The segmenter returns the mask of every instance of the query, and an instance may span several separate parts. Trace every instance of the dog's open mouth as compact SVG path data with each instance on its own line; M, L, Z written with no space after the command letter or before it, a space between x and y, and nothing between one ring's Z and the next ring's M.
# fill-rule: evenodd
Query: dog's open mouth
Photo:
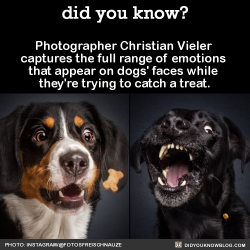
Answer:
M162 205L170 207L177 207L182 205L190 200L198 193L202 186L206 171L206 167L204 153L201 146L198 146L173 143L167 143L162 145L147 147L148 150L144 152L146 158L149 166L149 170L152 180L153 187L156 198Z
M87 199L87 189L82 189L77 185L73 183L67 186L66 186L59 190L52 190L42 189L41 188L40 193L44 200L48 202L54 202L52 203L61 207L59 208L66 209L76 209L82 206Z
M162 186L166 186L166 190L170 192L183 191L187 187L191 180L189 177L190 173L194 173L193 169L194 167L192 163L194 156L190 153L188 151L185 147L178 145L173 144L163 145L161 148L159 154L159 162L160 170L162 170L162 174L158 177L158 181Z
M188 193L190 188L194 187L196 188L201 186L202 180L203 171L201 167L203 161L201 155L197 152L193 150L188 149L184 146L178 144L170 143L157 147L156 151L149 153L151 155L150 159L151 164L155 167L155 172L151 173L155 183L158 184L157 186L166 193Z

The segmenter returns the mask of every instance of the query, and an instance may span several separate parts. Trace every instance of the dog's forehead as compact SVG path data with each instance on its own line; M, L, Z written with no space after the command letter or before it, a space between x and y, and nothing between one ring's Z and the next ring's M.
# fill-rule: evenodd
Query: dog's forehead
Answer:
M86 103L34 103L29 105L23 113L22 116L25 121L39 120L45 123L46 125L53 122L53 120L58 121L62 119L63 117L66 118L66 121L70 121L75 119L75 117L78 117L79 119L75 121L81 122L80 121L80 118L88 119L91 120L92 116L91 110L91 106Z
M200 110L192 110L179 108L175 108L173 109L172 109L168 112L167 112L166 116L175 116L180 117L182 118L190 121L200 113ZM201 112L202 114L202 111Z
M184 109L176 108L171 110L165 115L170 116L176 116L180 117L189 121L192 121L198 119L210 119L217 120L217 116L216 115L205 110L194 110Z

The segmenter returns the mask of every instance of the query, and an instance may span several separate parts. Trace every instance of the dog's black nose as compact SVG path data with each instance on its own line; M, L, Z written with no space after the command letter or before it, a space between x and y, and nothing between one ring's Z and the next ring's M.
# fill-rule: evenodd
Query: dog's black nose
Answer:
M189 129L190 127L190 123L186 120L180 117L175 116L171 116L166 118L162 121L161 126L164 129L166 129L170 131L180 133Z
M66 172L70 174L75 176L83 174L89 165L89 163L88 156L82 152L76 152L72 151L74 152L69 152L60 157L60 163L61 167L63 167Z

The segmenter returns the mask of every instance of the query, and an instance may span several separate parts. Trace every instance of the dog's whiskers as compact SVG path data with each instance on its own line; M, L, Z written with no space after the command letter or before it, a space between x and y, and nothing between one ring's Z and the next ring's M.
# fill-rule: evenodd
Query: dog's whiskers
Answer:
M42 170L38 172L36 176L33 177L36 178L41 174L47 171L49 171L49 169L47 168L43 169ZM45 166L41 166L43 167L47 167L47 165L43 165Z
M213 175L209 175L216 180L222 185L224 184L218 179L218 178Z
M91 205L92 205L96 203L100 200L102 199L100 198L96 198L98 199L94 200L90 203L87 203Z
M47 182L46 185L48 188L46 189L47 191L47 193L50 199L51 199L50 193L49 188L50 190L50 185L52 178L50 177Z

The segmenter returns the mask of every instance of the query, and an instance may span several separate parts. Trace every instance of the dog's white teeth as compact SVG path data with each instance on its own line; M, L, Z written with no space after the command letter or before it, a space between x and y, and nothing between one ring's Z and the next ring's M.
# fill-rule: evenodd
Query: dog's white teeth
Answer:
M182 146L177 144L176 146L173 142L172 144L168 144L167 147L166 145L167 149L173 148L171 149L176 148L178 150L183 150L183 148L186 152L188 150Z
M84 194L84 190L82 190L78 197L82 197Z
M168 152L167 145L163 145L161 148L160 152L159 153L159 159L162 160L166 157L169 157L171 155L167 154Z
M159 157L161 161L164 157L164 151L166 150L167 146L165 145L164 144L161 148L160 152L159 153Z
M193 160L193 156L190 154L189 153L189 157L191 161Z
M158 181L163 187L165 185L160 177L158 177Z
M160 150L159 153L159 159L162 160L167 157L170 157L170 153L169 155L168 152L169 149L184 150L187 152L189 151L184 147L180 145L177 144L176 146L173 142L172 144L163 145ZM191 161L195 158L189 153L189 157Z
M168 167L162 171L165 178L167 178L167 175L169 167Z
M165 178L167 178L167 174L166 170L163 170L163 174Z
M59 197L65 198L64 197L64 196L62 192L60 190L59 193Z
M186 180L184 180L181 184L180 186L185 186L186 184Z

